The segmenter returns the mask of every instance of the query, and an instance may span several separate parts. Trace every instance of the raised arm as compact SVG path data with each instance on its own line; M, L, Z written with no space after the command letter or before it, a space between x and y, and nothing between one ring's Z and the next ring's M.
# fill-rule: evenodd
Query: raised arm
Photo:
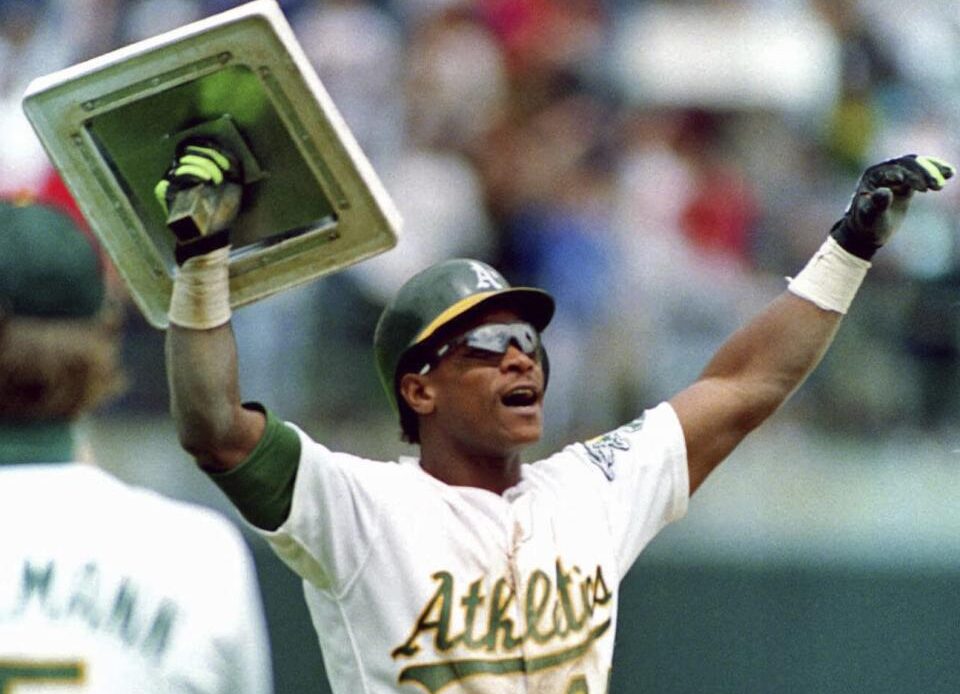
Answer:
M166 336L166 364L171 400L171 410L181 445L196 458L199 465L209 471L227 471L239 465L255 447L264 432L265 418L262 413L242 407L239 394L236 345L230 322L228 259L230 246L229 227L239 206L240 187L231 180L237 166L227 155L210 147L198 145L184 148L167 177L157 186L157 196L165 208L174 205L178 194L190 189L214 196L212 206L218 211L211 223L201 228L189 221L171 224L171 229L177 237L176 256L178 266L169 313L170 324Z
M820 309L816 305L789 292L784 292L746 326L734 334L715 355L697 381L670 400L679 417L686 439L691 493L697 489L711 471L754 429L776 410L804 380L819 362L833 339L843 315L839 312Z
M897 229L915 191L939 190L954 171L952 167L933 158L910 155L871 166L864 173L844 216L835 224L826 242L784 293L722 346L697 381L670 400L678 415L686 438L691 494L720 462L754 429L786 401L821 360L870 265L869 260Z
M231 469L243 461L259 442L265 428L265 417L261 412L243 408L240 402L238 385L236 347L232 330L229 324L203 330L192 329L171 324L166 334L166 362L171 401L171 410L181 444L197 461L200 466L209 471L223 471Z

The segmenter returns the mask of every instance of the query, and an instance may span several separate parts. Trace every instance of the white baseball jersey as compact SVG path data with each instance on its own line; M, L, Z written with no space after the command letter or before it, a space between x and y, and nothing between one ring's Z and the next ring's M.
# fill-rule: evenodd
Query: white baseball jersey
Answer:
M449 486L424 472L414 458L385 464L329 451L298 430L301 446L290 516L275 532L262 531L282 559L304 579L305 594L333 689L340 694L381 694L389 692L596 694L606 693L613 654L619 583L642 549L664 525L686 513L689 490L684 438L675 412L664 403L637 420L593 441L568 447L545 460L522 466L522 481L501 495L477 488Z
M0 465L0 693L21 694L40 692L95 694L189 692L193 694L263 694L272 691L272 677L262 605L250 553L236 528L214 512L129 486L91 465L75 463Z

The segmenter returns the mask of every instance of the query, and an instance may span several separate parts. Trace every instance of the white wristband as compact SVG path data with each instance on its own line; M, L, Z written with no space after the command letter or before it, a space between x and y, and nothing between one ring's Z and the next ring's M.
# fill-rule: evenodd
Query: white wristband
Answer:
M846 314L871 264L843 249L832 237L828 238L813 257L795 278L789 278L788 288L791 292L816 304L820 308Z
M229 290L229 257L230 247L228 246L203 255L191 258L178 268L175 276L168 316L169 322L182 327L200 330L211 329L226 324L231 319L231 312Z

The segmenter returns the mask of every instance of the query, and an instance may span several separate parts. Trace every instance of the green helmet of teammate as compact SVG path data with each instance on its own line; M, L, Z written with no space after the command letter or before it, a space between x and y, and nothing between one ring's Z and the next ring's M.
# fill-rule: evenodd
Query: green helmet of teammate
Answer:
M101 261L93 243L66 213L49 205L29 203L21 204L0 200L0 313L49 319L91 318L100 310L104 300L105 288Z
M375 330L374 349L379 377L394 411L398 411L397 389L398 369L408 354L436 334L442 327L483 307L502 306L514 310L540 332L549 324L555 309L553 297L543 290L527 287L512 287L500 273L485 263L470 259L452 259L429 267L408 280L381 314Z

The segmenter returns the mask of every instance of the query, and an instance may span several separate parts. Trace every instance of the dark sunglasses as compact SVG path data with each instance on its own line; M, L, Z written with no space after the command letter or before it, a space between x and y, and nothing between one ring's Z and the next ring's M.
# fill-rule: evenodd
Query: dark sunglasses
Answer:
M515 344L520 350L534 359L538 357L540 346L540 335L533 326L524 322L514 323L488 323L473 329L442 345L420 370L421 375L425 374L445 356L460 346L466 346L469 350L466 357L487 361L499 361L506 352L511 344Z

